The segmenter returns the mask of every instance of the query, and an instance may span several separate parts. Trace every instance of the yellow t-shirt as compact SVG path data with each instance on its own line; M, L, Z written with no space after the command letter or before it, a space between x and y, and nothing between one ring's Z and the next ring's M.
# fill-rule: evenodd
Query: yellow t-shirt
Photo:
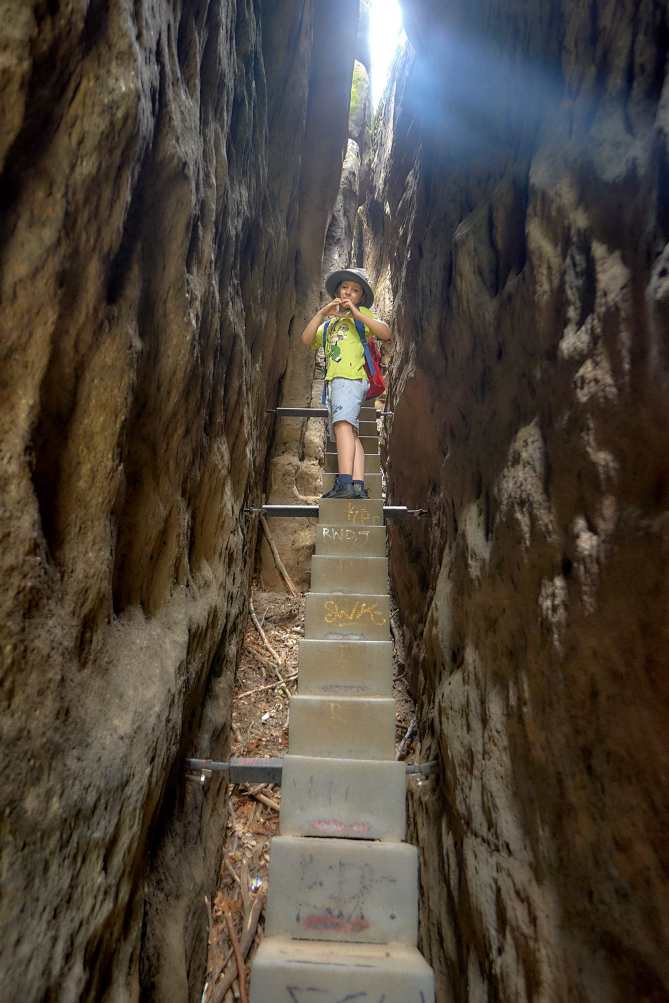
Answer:
M364 353L361 341L352 316L330 317L324 348L326 359L326 382L337 378L362 380L367 378L364 366ZM324 323L319 326L314 337L313 347L320 348L323 344ZM374 316L367 307L359 307L360 312L364 315ZM365 333L368 338L371 334L365 324Z

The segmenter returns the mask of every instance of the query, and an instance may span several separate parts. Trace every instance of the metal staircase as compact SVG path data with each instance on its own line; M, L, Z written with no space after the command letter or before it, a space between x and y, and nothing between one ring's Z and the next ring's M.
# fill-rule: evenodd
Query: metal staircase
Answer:
M360 436L366 454L369 501L321 500L310 592L306 597L305 636L300 648L298 694L290 700L289 752L283 763L280 835L272 840L266 934L254 961L251 976L251 1003L433 1003L433 972L418 951L418 852L405 841L406 766L395 760L395 717L384 513L374 408L362 408ZM327 453L325 483L336 473L336 453Z

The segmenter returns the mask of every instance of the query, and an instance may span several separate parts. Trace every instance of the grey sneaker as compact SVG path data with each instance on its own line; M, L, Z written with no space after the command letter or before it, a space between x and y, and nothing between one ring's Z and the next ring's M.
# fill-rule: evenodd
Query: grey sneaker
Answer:
M361 499L368 499L369 495L365 487L354 486L353 491L354 489L354 497Z

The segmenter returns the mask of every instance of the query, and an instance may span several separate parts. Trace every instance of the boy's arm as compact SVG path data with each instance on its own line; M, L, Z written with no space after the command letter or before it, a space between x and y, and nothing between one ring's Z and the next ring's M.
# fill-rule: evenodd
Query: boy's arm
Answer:
M316 333L319 327L327 317L336 313L336 310L340 303L340 299L335 299L317 311L308 323L301 335L301 340L306 347L311 347L313 343Z
M367 308L363 314L350 300L342 300L343 304L348 307L355 320L360 321L367 326L371 334L383 341L390 341L392 338L392 333L389 326L383 321L375 317Z
M361 314L360 318L373 335L383 341L390 341L392 338L392 333L388 324L370 314Z

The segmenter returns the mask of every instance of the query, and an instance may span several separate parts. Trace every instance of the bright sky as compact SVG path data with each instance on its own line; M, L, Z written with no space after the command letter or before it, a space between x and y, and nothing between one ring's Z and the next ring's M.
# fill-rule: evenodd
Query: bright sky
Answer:
M398 0L371 0L370 9L371 86L373 105L375 109L382 96L395 53L403 37L401 8Z

